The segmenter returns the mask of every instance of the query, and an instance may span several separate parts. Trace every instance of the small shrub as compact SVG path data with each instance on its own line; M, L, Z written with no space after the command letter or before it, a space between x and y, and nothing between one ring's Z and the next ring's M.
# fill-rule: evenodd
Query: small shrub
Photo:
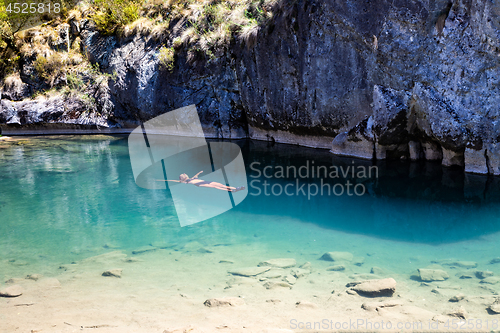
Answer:
M35 61L34 60L34 65L35 69L40 77L46 81L51 86L53 86L54 81L64 70L64 66L65 64L62 57L59 53L54 53L47 58L42 55L38 55Z
M187 45L188 45L191 43L195 43L199 38L200 37L196 31L197 30L193 27L189 27L183 31L181 37L180 35L181 43Z
M256 4L252 4L245 10L244 14L246 18L256 23L260 23L264 21L266 17L266 15L264 11L261 7L254 5Z
M176 37L173 41L172 44L174 49L178 49L182 46L183 42L182 44L182 39L180 37Z
M92 18L99 32L104 35L111 35L115 32L116 24L116 23L108 13L102 12L98 12L92 16Z
M96 110L96 107L97 105L95 97L89 95L84 93L82 93L78 95L78 96L80 100L84 105L87 109L92 110Z
M81 48L81 41L80 37L76 37L71 46L71 49L76 52L80 52Z
M168 38L169 34L169 27L168 23L162 23L154 26L151 30L151 35L154 40L157 41L165 42Z
M66 77L67 83L69 88L73 90L81 90L84 85L84 83L82 79L78 74L72 73L67 73Z
M174 68L174 60L175 52L173 47L169 48L165 47L161 47L159 51L158 59L159 59L160 66L166 69L171 72Z
M112 35L125 26L139 19L139 5L132 1L128 0L95 0L95 4L98 10L92 17L93 21L94 21L99 32L104 35Z
M139 9L138 5L133 3L128 3L123 9L123 15L121 19L124 24L127 24L133 22L139 18Z
M139 19L134 21L133 23L129 24L121 30L122 36L126 37L126 38L131 36L137 34L144 36L150 34L154 27L154 22L151 20L147 18L141 18Z
M34 67L40 77L45 78L47 75L46 71L46 67L48 62L46 58L44 56L40 55L38 55L34 63Z

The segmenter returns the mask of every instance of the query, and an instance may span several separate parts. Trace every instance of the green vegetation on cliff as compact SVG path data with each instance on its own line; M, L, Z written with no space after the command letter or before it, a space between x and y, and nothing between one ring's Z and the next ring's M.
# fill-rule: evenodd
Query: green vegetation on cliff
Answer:
M5 8L0 5L0 77L4 86L8 83L20 85L28 83L32 96L37 96L45 91L64 88L82 91L85 84L73 84L80 81L85 82L92 81L87 75L98 75L98 70L87 71L91 67L86 50L79 37L73 35L75 27L79 30L81 22L87 22L103 36L116 36L119 40L137 35L147 38L153 38L158 46L158 57L160 68L171 72L175 65L176 53L183 49L187 53L189 62L202 58L209 61L217 57L217 51L223 50L234 40L238 39L250 43L255 42L258 27L273 17L272 8L277 5L274 0L235 0L231 1L209 0L152 0L146 1L124 0L95 0L80 2L74 9L67 3L60 14L50 21L30 29L17 31L12 26ZM21 66L28 66L34 69L28 77L20 75Z
M128 0L95 0L94 3L95 12L91 16L96 25L98 30L104 35L111 35L115 33L126 25L131 23L139 19L139 12L140 4L136 2Z

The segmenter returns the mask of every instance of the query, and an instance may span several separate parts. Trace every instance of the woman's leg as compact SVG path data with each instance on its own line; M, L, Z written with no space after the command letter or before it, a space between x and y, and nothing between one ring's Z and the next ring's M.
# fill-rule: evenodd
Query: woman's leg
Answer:
M233 191L237 188L228 186L218 183L214 183L214 188L216 188L222 190L231 191Z
M219 190L232 191L236 190L236 188L227 186L220 183L214 182L208 182L203 184L197 185L200 187L205 187L219 189Z
M244 186L238 187L231 187L223 185L222 187L217 187L220 189L226 190L230 192L237 192L245 189L245 187Z

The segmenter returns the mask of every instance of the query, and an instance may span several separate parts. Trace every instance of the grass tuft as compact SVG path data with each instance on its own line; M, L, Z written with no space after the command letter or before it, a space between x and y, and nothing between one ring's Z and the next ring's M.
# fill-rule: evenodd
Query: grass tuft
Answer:
M53 52L50 56L46 57L40 54L39 54L34 62L34 67L39 76L48 84L52 87L57 77L63 72L65 65L65 60L63 56L57 52Z
M159 50L158 58L161 67L169 71L170 72L172 72L174 68L175 56L175 52L173 47L168 48L166 47L161 47Z

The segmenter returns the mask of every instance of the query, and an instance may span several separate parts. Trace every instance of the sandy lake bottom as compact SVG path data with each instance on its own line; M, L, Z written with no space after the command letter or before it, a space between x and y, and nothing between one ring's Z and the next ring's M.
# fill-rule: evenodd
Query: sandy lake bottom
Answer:
M267 179L253 175L248 161L258 161L260 165L301 165L314 160L317 165L368 165L366 161L335 158L325 152L283 145L268 146L264 143L241 143L250 181L259 179L241 204L219 216L185 227L180 227L170 192L163 190L147 190L136 186L131 169L126 138L106 136L69 137L24 137L0 142L0 296L0 332L196 332L437 331L500 331L500 205L498 181L439 168L434 165L381 165L377 179L350 179L366 188L364 196L255 195L256 187ZM269 178L268 182L284 187L293 180ZM318 180L306 180L306 186Z

